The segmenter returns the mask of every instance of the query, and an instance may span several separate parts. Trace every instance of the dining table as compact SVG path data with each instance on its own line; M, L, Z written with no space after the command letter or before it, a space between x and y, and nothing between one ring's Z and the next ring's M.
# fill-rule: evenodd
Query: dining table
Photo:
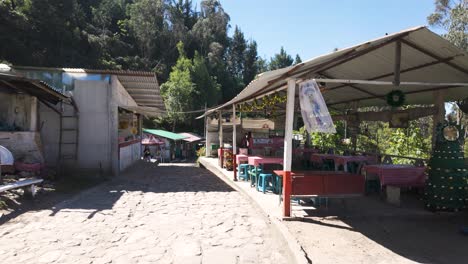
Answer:
M376 163L377 161L377 157L375 156L358 156L331 154L312 154L310 158L311 161L315 163L322 164L324 160L332 160L334 161L335 171L338 171L339 165L343 166L343 170L346 172L349 172L348 163L353 162L359 162Z
M412 165L398 164L377 164L375 165L366 165L362 168L367 180L369 178L368 174L374 174L378 176L380 183L381 188L388 185L400 187L424 187L426 179L425 167L420 167Z
M253 166L256 167L266 164L283 164L283 158L281 157L268 157L258 156L254 156L252 157L248 157L248 164Z
M333 158L335 166L335 170L338 170L339 165L343 166L343 170L346 172L349 172L348 163L353 162L366 162L372 164L378 163L377 162L377 157L375 156L357 156L345 155L347 156L341 155L337 155Z
M238 165L242 163L248 163L248 155L241 154L237 154L236 157L236 164Z

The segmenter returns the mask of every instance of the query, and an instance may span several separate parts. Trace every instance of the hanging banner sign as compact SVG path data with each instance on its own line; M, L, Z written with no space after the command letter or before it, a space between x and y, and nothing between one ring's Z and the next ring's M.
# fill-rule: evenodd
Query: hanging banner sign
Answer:
M306 128L309 133L315 132L330 133L336 133L336 130L329 112L318 85L315 80L310 80L300 84L299 91L299 97L302 117Z

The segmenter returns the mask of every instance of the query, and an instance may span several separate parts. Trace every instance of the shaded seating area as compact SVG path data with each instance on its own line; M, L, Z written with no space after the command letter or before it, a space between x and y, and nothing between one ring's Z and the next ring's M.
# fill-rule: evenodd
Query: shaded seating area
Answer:
M380 193L388 187L392 189L409 188L427 188L428 171L433 169L424 165L440 157L409 157L357 150L358 135L365 132L358 130L362 122L377 122L388 123L390 128L406 128L410 121L430 117L432 124L432 151L436 150L437 144L448 145L453 141L463 142L464 130L446 141L444 127L448 127L452 131L458 131L450 120L445 120L445 102L458 101L468 97L468 58L464 52L425 27L415 27L314 58L290 67L262 73L232 100L207 111L202 117L218 116L219 146L228 141L232 142L230 147L233 157L233 180L249 180L251 186L262 192L278 192L279 188L275 177L281 178L283 201L281 205L284 218L291 215L291 202L297 195L312 196L344 197L348 195L363 195L375 190ZM238 151L239 141L235 124L232 128L232 140L227 140L223 135L223 116L230 115L230 119L237 118L245 113L275 113L275 124L282 124L272 132L249 135L249 151L247 155ZM322 126L330 112L333 124L344 122L349 128L349 134L342 139L347 148L343 151L314 146L307 142L310 133L323 133ZM307 127L306 139L301 141L292 130L299 130L298 119ZM302 93L306 87L315 87L306 99ZM281 166L275 173L266 167L269 163ZM441 158L463 159L463 153ZM413 164L401 163L402 159L411 160ZM457 169L461 178L466 169ZM443 181L445 176L431 173Z

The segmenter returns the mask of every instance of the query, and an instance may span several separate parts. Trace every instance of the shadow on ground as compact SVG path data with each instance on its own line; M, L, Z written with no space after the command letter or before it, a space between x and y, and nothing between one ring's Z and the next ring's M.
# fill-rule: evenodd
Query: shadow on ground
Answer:
M330 201L328 208L308 211L308 216L296 220L320 226L331 228L335 232L342 232L345 237L347 232L358 232L395 253L413 261L424 263L468 263L468 236L462 235L460 231L461 227L468 225L468 212L446 213L434 213L424 210L423 201L415 194L405 194L402 198L402 206L398 207L387 204L377 196L370 196L352 199L338 199Z
M81 210L90 212L88 218L92 218L97 213L104 210L112 209L115 203L127 192L138 192L167 193L190 192L231 192L235 190L221 180L206 170L196 167L195 164L180 163L155 165L157 164L140 161L124 171L121 175L110 181L103 184L95 189L83 192L74 199L59 204L53 207L51 215L54 215L61 211L68 210Z
M140 161L123 172L116 178L104 182L93 188L84 191L74 196L68 195L63 195L50 201L25 201L25 206L21 206L6 216L0 217L0 224L4 223L28 211L36 211L46 209L52 210L51 217L61 211L71 210L89 212L88 218L92 218L97 213L104 210L112 209L115 203L127 192L142 192L165 193L190 192L231 192L235 190L208 171L197 167L193 164L184 163L166 164L159 164L159 167L153 163ZM47 198L38 197L38 198L47 200Z

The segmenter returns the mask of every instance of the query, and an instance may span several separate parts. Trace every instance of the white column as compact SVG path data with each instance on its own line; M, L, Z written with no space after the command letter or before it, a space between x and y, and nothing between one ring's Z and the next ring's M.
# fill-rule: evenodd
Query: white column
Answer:
M292 155L292 142L293 130L294 108L295 95L296 83L296 79L289 79L288 82L287 92L286 115L285 128L284 151L284 171L291 171Z
M232 118L233 126L233 146L232 144L233 149L233 153L234 155L237 154L237 147L236 140L237 142L236 131L236 107L234 103L233 105L233 114Z
M220 148L223 148L223 132L222 115L222 111L219 111L219 117L218 115L219 121L218 119L219 131L219 142Z
M210 118L207 116L205 116L205 146L206 154L205 152L206 157L212 156L211 155L210 144L209 131L208 127L209 129Z

